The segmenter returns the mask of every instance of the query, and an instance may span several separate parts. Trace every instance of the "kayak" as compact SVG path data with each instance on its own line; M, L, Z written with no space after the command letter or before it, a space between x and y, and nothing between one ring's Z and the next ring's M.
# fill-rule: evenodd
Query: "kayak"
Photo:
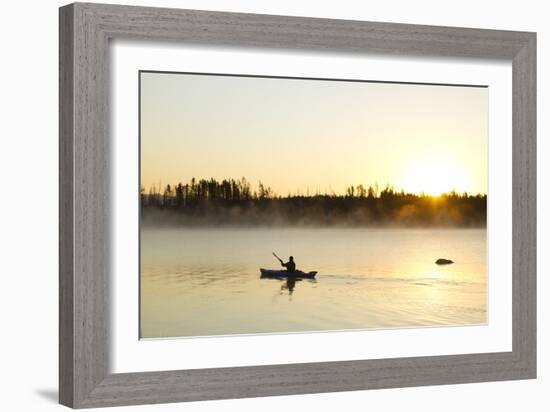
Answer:
M262 277L286 277L307 278L311 279L315 278L317 271L304 272L298 270L294 272L289 272L286 270L273 270L260 268L260 272Z
M260 272L262 277L286 277L307 278L311 279L315 278L317 271L304 272L298 270L294 272L290 272L286 270L273 270L260 268Z

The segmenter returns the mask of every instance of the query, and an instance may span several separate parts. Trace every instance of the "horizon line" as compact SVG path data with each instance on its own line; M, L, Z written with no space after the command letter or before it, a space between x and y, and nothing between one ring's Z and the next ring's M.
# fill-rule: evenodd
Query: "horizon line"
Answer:
M430 197L438 197L452 194L474 196L487 196L487 192L480 192L460 191L454 188L435 194L431 194L426 191L409 191L402 188L398 188L388 183L381 185L377 183L367 185L361 183L352 185L346 185L346 190L352 188L355 190L360 187L367 191L372 188L375 192L375 197L379 197L382 191L390 191L396 194L411 195ZM190 186L191 180L195 179L196 183L203 181L209 182L214 181L219 184L224 181L240 183L244 181L248 184L252 194L257 193L255 189L259 189L260 183L266 190L272 190L270 185L259 180L252 186L254 182L243 177L239 178L224 178L220 180L212 177L208 178L199 178L193 177L187 181L179 181L175 184L169 183L163 185L162 180L158 184L153 184L146 188L141 182L140 177L139 188L140 194L142 189L151 191L151 189L158 190L155 194L160 194L169 184L172 191L180 184L185 187L186 185ZM335 191L331 189L322 191L318 189L312 191L308 186L304 190L298 189L295 191L288 191L286 195L272 191L271 198L297 197L334 196L349 196L346 192ZM355 193L352 197L360 197Z

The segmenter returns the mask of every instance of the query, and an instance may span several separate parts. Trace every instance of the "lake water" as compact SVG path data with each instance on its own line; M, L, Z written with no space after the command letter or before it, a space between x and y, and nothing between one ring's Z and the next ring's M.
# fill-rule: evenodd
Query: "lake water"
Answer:
M141 338L147 338L356 329L473 324L486 323L486 301L486 229L257 229L161 229L141 228ZM260 278L259 268L280 268L279 262L271 255L272 250L284 259L293 254L298 269L319 271L316 279L293 282ZM440 257L453 259L454 265L436 266L433 262Z

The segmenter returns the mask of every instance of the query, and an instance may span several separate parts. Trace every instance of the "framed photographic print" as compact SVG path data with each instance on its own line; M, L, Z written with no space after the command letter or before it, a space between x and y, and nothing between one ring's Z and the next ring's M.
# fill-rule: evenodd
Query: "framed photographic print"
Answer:
M78 408L535 378L536 374L536 106L536 37L533 33L77 3L60 8L60 402Z

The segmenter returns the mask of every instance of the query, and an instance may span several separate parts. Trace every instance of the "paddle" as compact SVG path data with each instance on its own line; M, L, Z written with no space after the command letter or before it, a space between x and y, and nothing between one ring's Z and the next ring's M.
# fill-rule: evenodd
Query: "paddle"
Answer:
M274 252L271 253L279 260L282 265L283 261L283 260L277 256Z

